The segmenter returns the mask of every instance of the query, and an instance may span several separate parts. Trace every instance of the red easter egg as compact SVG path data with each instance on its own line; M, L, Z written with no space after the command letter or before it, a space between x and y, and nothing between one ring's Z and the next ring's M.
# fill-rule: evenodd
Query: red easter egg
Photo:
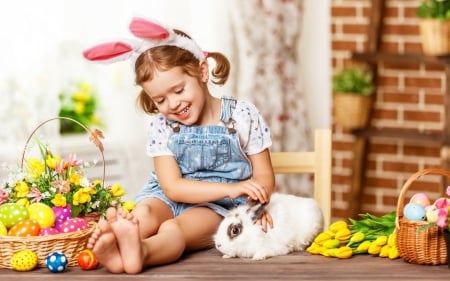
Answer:
M98 265L98 261L93 254L89 249L85 249L79 253L77 261L78 261L78 265L84 270L88 270L95 269Z
M59 229L61 233L65 233L83 230L84 230L90 227L89 226L88 222L85 219L81 218L70 218L68 219L62 223Z
M9 229L8 234L10 236L18 236L23 237L36 236L39 234L40 228L40 224L33 220L25 220L16 224Z

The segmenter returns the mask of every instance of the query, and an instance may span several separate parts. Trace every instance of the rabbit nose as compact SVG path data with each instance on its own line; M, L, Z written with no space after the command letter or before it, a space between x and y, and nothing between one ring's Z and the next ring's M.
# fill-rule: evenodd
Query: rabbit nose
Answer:
M220 243L216 243L216 248L220 248L221 246L221 244Z

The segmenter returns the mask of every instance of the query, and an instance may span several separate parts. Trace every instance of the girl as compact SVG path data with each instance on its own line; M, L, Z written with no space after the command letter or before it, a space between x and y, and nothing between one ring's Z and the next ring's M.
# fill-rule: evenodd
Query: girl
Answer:
M250 198L267 203L274 188L274 177L268 149L271 145L270 131L255 106L245 101L238 101L231 97L216 98L209 91L207 85L210 73L207 58L215 59L216 64L211 74L213 83L223 85L228 78L230 66L228 60L220 53L204 53L193 40L181 31L171 29L142 18L134 18L130 25L131 33L144 40L135 45L124 42L112 42L98 45L85 51L83 56L92 61L110 62L120 59L131 58L135 66L136 82L142 89L138 98L138 103L144 112L152 115L149 130L148 154L154 159L154 170L147 186L137 195L135 208L131 214L119 209L109 208L105 220L101 220L89 240L87 247L92 250L97 259L112 273L138 273L148 266L175 262L184 252L214 247L212 237L227 210ZM265 214L260 222L262 228L273 225L269 214Z

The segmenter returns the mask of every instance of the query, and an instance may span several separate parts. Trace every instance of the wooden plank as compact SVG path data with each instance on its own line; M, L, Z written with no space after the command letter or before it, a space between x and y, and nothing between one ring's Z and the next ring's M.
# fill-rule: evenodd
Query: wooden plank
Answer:
M305 252L299 252L284 256L273 257L262 261L256 261L238 258L232 259L223 259L217 250L213 249L185 255L177 262L171 264L149 268L138 275L112 274L101 268L95 270L85 271L77 267L70 267L63 273L54 274L43 268L27 272L18 272L8 269L0 269L0 280L16 281L55 280L74 281L85 280L90 281L143 280L189 281L200 280L217 281L242 280L248 281L275 280L291 281L289 280L306 280L375 281L394 280L399 281L422 280L447 280L450 275L449 268L445 265L431 266L411 264L399 259L394 260L366 255L360 255L344 260L316 255L311 255Z

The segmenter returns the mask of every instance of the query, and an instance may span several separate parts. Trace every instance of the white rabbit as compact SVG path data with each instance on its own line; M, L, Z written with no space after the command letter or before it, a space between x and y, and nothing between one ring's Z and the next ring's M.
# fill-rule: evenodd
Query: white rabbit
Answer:
M223 254L223 258L241 257L242 258L251 258L254 260L262 260L272 256L285 255L291 252L303 250L312 243L316 235L322 231L324 222L322 211L317 203L314 199L279 193L273 193L267 205L252 201L230 210L219 226L217 231L214 237L215 247ZM266 210L271 216L273 220L273 228L267 227L267 232L263 231L261 225L255 223Z

